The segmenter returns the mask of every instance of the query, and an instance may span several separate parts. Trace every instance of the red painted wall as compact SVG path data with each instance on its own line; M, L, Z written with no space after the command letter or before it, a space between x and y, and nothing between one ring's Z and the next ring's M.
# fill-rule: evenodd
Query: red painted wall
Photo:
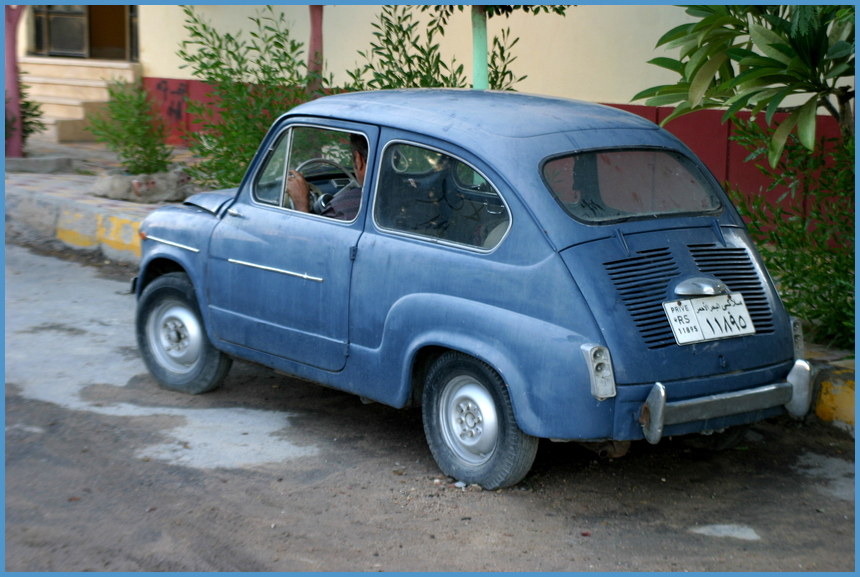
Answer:
M729 140L731 123L721 123L722 111L705 110L677 118L664 127L685 143L706 165L722 185L728 182L747 193L753 193L766 189L768 182L754 164L743 162L749 153L735 142ZM186 97L200 101L209 101L208 95L211 89L202 81L154 78L144 78L144 85L158 104L172 131L168 142L173 145L184 145L183 135L198 131L187 111ZM636 114L658 124L671 113L672 108L664 107L659 108L634 105L609 105ZM838 123L831 116L818 116L818 134L836 138L840 134ZM783 191L778 190L767 194L774 201Z

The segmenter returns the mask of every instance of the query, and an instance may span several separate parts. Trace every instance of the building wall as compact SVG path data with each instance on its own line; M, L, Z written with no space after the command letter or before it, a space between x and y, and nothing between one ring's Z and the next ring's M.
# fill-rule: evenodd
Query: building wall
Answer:
M633 95L650 86L675 83L678 75L647 63L651 58L676 55L653 47L662 34L674 27L693 20L676 6L599 6L568 7L567 15L514 13L510 18L496 17L489 20L488 33L490 40L507 27L520 40L512 52L518 57L511 67L516 75L528 77L515 86L518 91L599 102L623 108L658 123L671 112L670 108L654 108L629 103ZM160 101L162 113L175 130L170 143L181 144L180 133L195 130L185 110L186 95L196 100L205 100L206 86L195 78L176 53L187 36L182 8L168 5L139 5L139 56L146 88ZM742 162L748 153L728 139L731 125L721 123L721 111L703 111L677 119L666 126L701 158L721 182L730 181L752 192L766 183L754 166ZM324 7L323 42L326 74L332 74L336 85L348 81L347 72L365 63L358 51L369 51L380 6L352 5L328 5ZM439 42L444 61L463 64L467 79L471 80L471 23L469 9L455 13ZM195 12L218 31L247 35L255 26L248 18L263 11L263 5L196 5ZM310 35L310 13L307 5L275 6L275 15L283 15L293 38L307 45ZM838 126L830 116L819 116L819 131L830 136L838 136ZM26 53L28 24L26 15L19 34L18 53ZM415 11L415 16L425 23L431 15Z
M672 27L691 21L681 8L670 6L578 6L569 8L566 17L550 14L531 15L517 12L509 18L495 17L489 20L489 39L509 26L512 35L521 39L513 51L517 58L512 67L517 76L529 76L515 88L520 91L609 103L626 103L640 90L657 84L675 82L673 73L645 63L649 59L666 54L663 49L655 50L654 46L661 35ZM333 74L336 85L348 79L347 72L365 62L358 52L368 50L373 39L373 24L382 7L351 5L324 7L323 31L326 72ZM178 6L142 5L139 9L140 58L145 78L192 79L191 70L179 68L183 63L175 54L186 35L183 12ZM471 80L471 33L469 9L454 15L439 43L446 63L453 57L464 66L467 77ZM235 33L243 29L245 38L254 25L248 18L264 7L260 6L236 6L208 5L195 7L196 12L218 30ZM310 20L308 6L276 6L275 11L283 14L295 39L307 44L310 34ZM416 15L425 23L430 15L416 11Z

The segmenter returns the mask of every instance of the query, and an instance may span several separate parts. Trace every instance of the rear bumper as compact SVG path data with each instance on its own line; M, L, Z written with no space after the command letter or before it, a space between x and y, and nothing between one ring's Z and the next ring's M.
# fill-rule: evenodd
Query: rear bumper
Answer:
M748 389L672 402L666 402L666 388L660 383L654 383L641 409L639 423L646 439L653 444L658 443L663 435L664 427L674 425L714 419L779 407L784 407L792 416L801 417L808 412L811 400L812 381L810 364L798 359L784 381Z

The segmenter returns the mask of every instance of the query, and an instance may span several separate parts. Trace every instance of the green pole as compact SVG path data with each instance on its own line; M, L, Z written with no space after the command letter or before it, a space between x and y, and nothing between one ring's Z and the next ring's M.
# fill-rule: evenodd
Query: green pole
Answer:
M489 88L488 79L487 19L485 7L473 5L472 8L473 60L473 89L478 90L485 90Z

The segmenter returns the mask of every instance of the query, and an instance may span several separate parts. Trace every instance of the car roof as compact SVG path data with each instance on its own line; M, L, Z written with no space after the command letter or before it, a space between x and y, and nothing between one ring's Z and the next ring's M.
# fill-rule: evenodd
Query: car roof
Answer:
M296 107L287 116L306 115L345 119L412 131L445 140L459 140L458 135L474 140L476 131L499 137L516 138L528 138L557 133L599 129L638 129L657 130L656 125L631 113L607 106L567 99L510 92L468 90L464 89L408 89L347 93L323 97Z
M607 228L577 226L547 191L539 166L553 156L591 149L645 147L670 149L695 158L683 143L667 131L634 114L607 106L567 99L509 92L444 89L411 89L348 93L323 97L296 107L279 119L278 124L315 117L369 124L418 135L457 146L460 150L446 148L482 170L489 169L488 175L496 187L505 184L528 205L552 245L559 250L593 237L607 234Z

